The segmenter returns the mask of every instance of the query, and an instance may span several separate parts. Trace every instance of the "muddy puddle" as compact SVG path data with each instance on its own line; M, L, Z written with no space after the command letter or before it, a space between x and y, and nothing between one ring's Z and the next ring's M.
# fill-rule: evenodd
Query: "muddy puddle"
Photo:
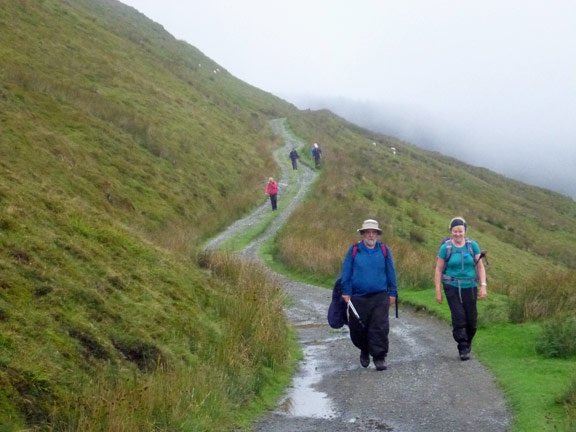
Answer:
M292 387L283 399L279 406L278 411L288 415L299 417L326 418L330 418L338 416L331 401L327 394L316 390L315 385L322 379L321 364L321 354L326 348L318 345L304 346L304 353L305 359L301 364L299 372L294 379Z

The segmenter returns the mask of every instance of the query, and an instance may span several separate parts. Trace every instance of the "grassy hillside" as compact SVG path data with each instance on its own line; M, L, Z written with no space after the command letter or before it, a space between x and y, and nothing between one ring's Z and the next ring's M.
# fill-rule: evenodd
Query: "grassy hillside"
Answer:
M576 309L576 204L572 199L550 191L513 181L484 169L477 168L388 137L374 134L350 124L328 112L320 111L296 114L289 119L292 128L309 143L318 142L323 146L324 160L321 176L307 202L293 214L275 245L274 257L293 272L313 274L315 280L330 285L340 270L347 248L359 238L356 230L366 218L377 218L383 227L383 240L390 245L396 264L402 300L418 304L448 319L447 307L434 304L433 276L440 239L449 235L448 224L452 217L460 215L466 218L469 226L468 235L477 240L482 248L488 251L488 299L480 304L480 325L491 331L479 332L478 343L488 355L484 359L494 370L508 394L517 415L517 430L557 430L565 421L564 408L574 420L575 404L573 375L575 371L576 348L572 341L576 325L571 317ZM544 376L551 387L532 386Z
M1 35L2 75L2 145L14 151L5 153L1 163L15 175L30 180L41 177L76 176L75 185L65 192L73 196L84 196L113 212L114 216L135 224L135 217L146 233L165 239L168 221L182 219L192 221L190 239L195 240L213 232L252 204L251 197L273 166L270 156L271 136L266 126L268 114L280 115L292 109L286 103L240 82L193 48L178 41L136 12L113 1L77 1L68 3L46 1L3 4L1 15L4 30ZM165 189L166 196L156 196L158 187ZM154 203L163 201L168 205L153 207ZM214 212L224 204L226 211ZM53 191L62 185L50 185ZM262 170L262 177L252 175Z
M463 215L469 222L470 232L488 252L492 288L505 293L515 286L521 277L552 269L576 269L576 203L568 197L543 189L516 182L482 168L477 168L388 137L376 135L347 123L328 112L302 113L290 119L292 126L310 142L316 141L324 143L325 162L316 192L294 218L288 231L297 233L284 239L316 237L311 234L323 226L322 235L325 243L319 245L316 238L307 240L309 255L318 257L312 265L329 277L339 270L341 257L327 255L321 250L345 250L348 244L356 239L355 227L365 218L379 216L384 226L386 240L414 253L422 253L428 283L440 240L449 234L448 223L454 215ZM289 245L282 243L283 259L307 262L309 257L298 257L297 248L292 255ZM410 284L419 286L416 274ZM397 149L396 155L390 150L391 146Z
M237 80L195 48L174 39L159 26L130 8L111 0L4 1L0 5L0 317L0 429L5 431L31 428L65 430L173 430L185 424L189 430L214 429L237 422L238 412L275 381L272 377L289 366L287 330L277 316L282 299L276 286L255 269L248 281L243 264L212 257L197 265L195 246L261 202L265 179L277 172L270 152L277 144L268 126L268 119L293 112L291 105ZM235 308L245 305L247 311L266 306L261 319L275 321L265 332ZM249 285L262 293L255 302L250 290L238 294L238 288Z

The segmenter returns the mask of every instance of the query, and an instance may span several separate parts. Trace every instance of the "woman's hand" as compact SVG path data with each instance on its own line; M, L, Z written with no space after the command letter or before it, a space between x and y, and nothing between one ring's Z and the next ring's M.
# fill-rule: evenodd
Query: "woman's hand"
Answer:
M435 268L435 274L434 278L436 290L436 303L442 304L443 299L442 296L442 274L445 262L446 261L438 256Z
M487 290L486 285L481 285L479 291L479 298L486 298L487 296Z
M442 292L440 290L436 290L436 302L440 304L442 304L443 300Z

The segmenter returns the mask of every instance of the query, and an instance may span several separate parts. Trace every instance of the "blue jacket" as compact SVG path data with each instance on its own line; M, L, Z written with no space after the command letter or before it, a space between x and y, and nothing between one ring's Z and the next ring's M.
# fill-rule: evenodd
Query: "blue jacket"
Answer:
M363 242L357 244L357 255L353 258L353 246L350 247L343 263L342 273L343 295L360 296L370 295L387 290L390 296L397 297L397 287L396 276L392 257L389 249L385 245L387 254L385 259L381 245L378 241L374 249L370 249L365 246Z

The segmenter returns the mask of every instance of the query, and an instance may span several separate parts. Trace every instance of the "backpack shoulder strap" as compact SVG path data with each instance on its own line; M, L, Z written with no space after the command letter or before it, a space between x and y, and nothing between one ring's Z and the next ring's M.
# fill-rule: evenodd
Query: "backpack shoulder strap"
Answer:
M353 245L353 251L352 258L354 259L357 253L358 247L358 246L360 243L360 241ZM387 253L386 246L384 243L380 243L381 248L385 259L386 257L387 259Z
M451 240L449 239L444 242L444 243L446 246L446 252L445 261L449 261L450 258L452 253L453 248L453 244Z
M356 255L358 250L358 246L360 242L360 241L356 243L353 246L352 260L353 259L354 259Z
M380 243L383 254L385 259L387 258L387 248L385 244L384 243Z
M468 238L466 238L466 245L469 252L472 257L474 257L474 252L472 244L472 240Z
M447 245L446 246L446 254L444 260L444 267L442 273L443 274L445 274L447 267L448 261L449 261L452 254L453 245L451 240L447 239L443 244Z

